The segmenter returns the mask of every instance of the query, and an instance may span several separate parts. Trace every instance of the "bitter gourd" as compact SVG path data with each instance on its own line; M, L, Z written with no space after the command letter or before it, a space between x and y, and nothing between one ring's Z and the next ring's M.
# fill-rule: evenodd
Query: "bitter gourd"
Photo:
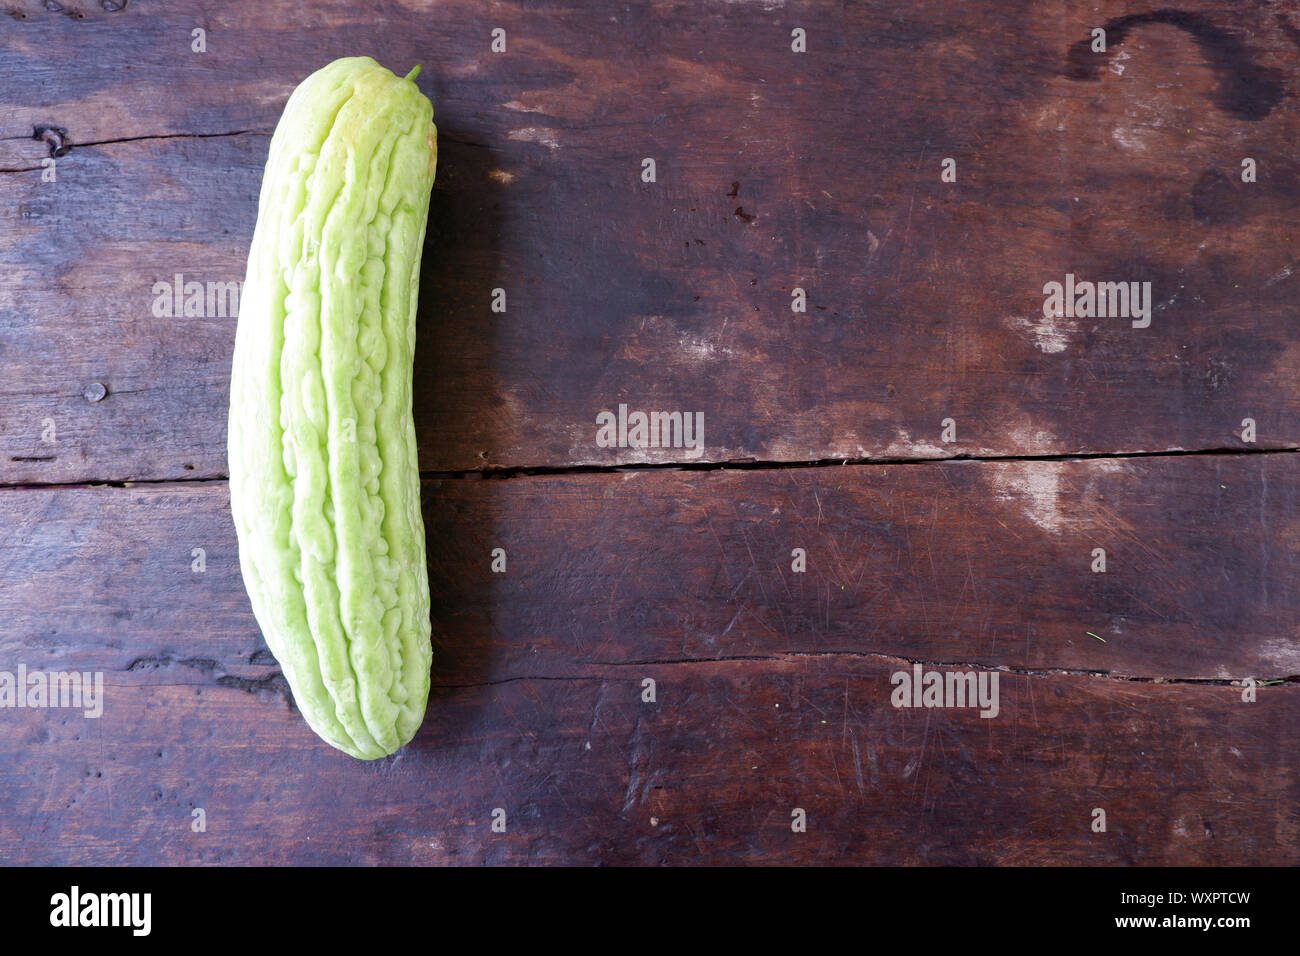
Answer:
M235 338L228 427L229 487L243 578L256 619L306 721L326 742L358 758L373 759L392 753L412 739L426 712L431 662L429 596L412 401L412 380L419 270L437 158L432 105L413 82L419 67L401 79L367 56L336 60L306 78L291 94L270 143Z

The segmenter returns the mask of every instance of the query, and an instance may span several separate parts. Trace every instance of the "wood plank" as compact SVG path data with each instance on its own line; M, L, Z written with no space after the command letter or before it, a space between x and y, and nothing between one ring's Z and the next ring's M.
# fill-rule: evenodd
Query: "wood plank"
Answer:
M1296 686L1262 689L1257 703L1242 703L1233 687L1128 682L1075 675L1000 675L1001 713L989 720L970 710L893 708L888 701L895 662L828 657L589 668L585 673L435 689L428 716L416 740L395 757L367 764L330 750L276 697L213 684L198 673L109 675L104 715L96 720L49 708L9 711L0 741L0 861L6 864L672 864L1187 865L1300 863L1293 783L1279 768L1300 728ZM656 680L656 703L641 702L642 679ZM790 829L795 808L806 811L807 831ZM1106 833L1092 832L1095 808L1106 812ZM505 833L490 829L495 808L505 810ZM192 832L195 809L205 813L206 832Z
M370 49L395 66L423 61L443 138L423 275L416 399L422 467L432 471L685 460L682 449L598 448L594 418L606 408L703 412L705 461L1067 454L1239 447L1242 419L1258 422L1259 448L1300 446L1293 226L1300 208L1299 117L1280 99L1298 84L1293 13L1194 1L1177 16L1131 16L1119 0L1079 9L942 3L823 5L784 14L737 3L653 4L600 17L574 5L394 4L363 13L340 1L313 5L310 15L283 0L205 13L208 53L188 52L197 13L181 4L92 13L82 22L33 10L6 27L10 53L0 65L0 169L0 206L0 361L6 384L0 412L0 483L223 476L226 379L233 320L155 318L152 287L179 272L205 283L240 279L267 137L293 84L330 57ZM1042 286L1069 273L1094 280L1151 281L1156 307L1149 330L1114 319L1044 320ZM68 131L56 183L42 183L37 125ZM1111 26L1112 48L1096 62L1077 47L1099 23ZM789 52L792 20L809 31L809 53ZM508 53L487 52L491 27L508 29ZM939 161L958 159L958 183L940 183ZM808 290L808 313L790 313L792 287ZM1239 181L1244 155L1260 164L1257 184ZM644 156L657 158L657 182L638 181ZM509 293L504 316L488 309L496 287ZM940 421L956 419L956 442L940 442ZM82 396L96 382L108 391L97 403ZM56 422L56 442L41 441L47 418Z
M1064 670L1149 679L1287 678L1299 674L1300 456L1288 453L1054 462L959 463L740 471L598 473L505 480L437 480L424 484L436 675L445 683L470 683L529 675L571 675L585 665L833 653L1036 671ZM126 488L43 488L0 492L9 533L0 545L0 613L9 624L0 640L0 653L13 659L35 654L47 667L118 671L149 670L188 661L214 679L265 680L273 674L243 590L225 482L184 482ZM495 547L506 552L506 573L489 570ZM1105 549L1106 572L1092 572L1096 548ZM806 572L794 571L796 547L806 551ZM194 571L195 549L203 549L204 571Z

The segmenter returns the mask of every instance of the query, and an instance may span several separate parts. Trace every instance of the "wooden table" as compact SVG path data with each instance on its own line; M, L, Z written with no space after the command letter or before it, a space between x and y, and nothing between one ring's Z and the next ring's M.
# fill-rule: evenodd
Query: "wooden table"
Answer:
M1288 3L1189 2L1150 14L1128 3L536 2L342 2L227 4L9 0L0 29L0 617L0 670L103 673L102 717L67 708L0 708L0 863L494 863L1235 864L1300 862L1300 694L1298 286L1300 11ZM395 757L362 763L328 748L298 716L244 594L228 506L225 427L234 318L220 291L242 278L269 136L296 82L334 57L366 53L402 74L415 64L435 106L440 156L422 272L415 397L433 605L434 687L422 732ZM600 447L596 416L620 408L703 414L702 448ZM998 675L1000 710L893 706L894 674L935 671ZM1044 315L1046 283L1151 282L1150 319Z

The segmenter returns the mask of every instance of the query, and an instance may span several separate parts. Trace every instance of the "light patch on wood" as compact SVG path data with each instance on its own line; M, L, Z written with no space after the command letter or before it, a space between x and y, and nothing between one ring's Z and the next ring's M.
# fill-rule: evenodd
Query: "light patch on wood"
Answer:
M679 343L683 360L695 364L716 360L721 357L730 357L734 356L734 350L699 338L688 336L683 336Z
M1087 527L1094 523L1094 504L1099 496L1098 479L1100 475L1124 475L1129 472L1124 462L1100 459L1086 463L1065 461L1039 461L1018 463L990 464L992 481L991 493L994 499L1018 504L1029 521L1048 532L1059 534Z
M548 128L527 127L510 131L507 136L511 140L541 143L551 149L558 149L560 144L556 138L556 131Z
M1293 674L1300 673L1300 629L1290 637L1276 637L1265 639L1261 647L1261 657L1266 663L1269 673L1254 676L1264 679L1270 679L1285 674Z
M490 179L507 185L513 182L515 178L513 174L500 169L493 169L488 174Z
M1024 455L1050 454L1055 451L1056 443L1056 437L1050 432L1044 429L1031 426L1023 426L1010 430L1008 437L1015 454Z
M1053 533L1061 533L1079 524L1077 516L1068 514L1063 507L1062 492L1072 500L1077 493L1068 486L1067 470L1078 470L1068 462L1044 461L1043 462L1019 463L996 466L993 481L993 495L995 499L1015 502L1020 505L1026 518L1039 527Z
M1293 273L1294 263L1291 263L1269 279L1264 284L1265 287L1269 287L1290 277Z
M517 100L513 100L502 104L504 108L519 112L540 113L544 112L542 108L528 106Z
M1040 311L1028 316L1010 316L1005 321L1008 326L1027 333L1033 345L1046 354L1055 354L1063 351L1069 346L1069 336L1078 332L1077 324L1064 316L1044 317Z
M904 459L913 458L949 458L955 453L955 449L923 440L913 440L906 429L896 429L897 436L883 451L879 457Z
M1117 127L1112 130L1111 137L1125 149L1137 151L1144 151L1148 148L1148 144L1144 142L1144 138L1149 138L1153 135L1151 131L1140 129L1136 127L1128 128Z

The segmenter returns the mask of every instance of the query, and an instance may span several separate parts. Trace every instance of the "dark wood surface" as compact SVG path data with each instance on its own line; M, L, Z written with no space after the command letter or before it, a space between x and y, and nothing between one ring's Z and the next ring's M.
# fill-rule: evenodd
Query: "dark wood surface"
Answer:
M103 671L108 687L101 719L64 710L0 709L0 863L968 863L1227 864L1300 862L1294 744L1300 725L1297 262L1300 10L1286 3L1187 3L1167 8L1047 3L405 3L115 4L12 2L0 36L0 669ZM441 135L422 276L415 395L434 614L434 688L423 730L401 754L369 765L330 750L299 718L247 605L228 508L224 443L233 316L155 316L155 282L241 280L269 135L295 83L334 57L364 52L402 73L418 61ZM1150 280L1156 305L1150 329L1119 319L1044 319L1042 285L1070 273L1095 280ZM891 674L914 665L999 674L1001 713L891 707ZM595 415L618 406L704 413L704 452L598 448ZM1104 56L1087 47L1093 26L1109 31ZM807 29L808 53L790 52L792 28ZM493 27L507 30L507 53L488 51ZM957 183L940 182L942 158L957 159ZM790 312L793 287L807 290L808 312ZM1257 160L1258 182L1241 182L1242 158ZM808 811L807 833L791 832L793 808ZM206 30L207 53L190 52L193 28ZM640 181L642 158L656 159L656 182ZM506 573L488 568L495 547L507 550ZM492 289L506 289L507 312L491 311ZM1270 682L1243 703L1243 678Z
M1259 447L1294 448L1300 435L1293 336L1300 127L1291 97L1276 100L1265 80L1294 81L1297 46L1284 27L1300 17L1276 4L1187 5L1189 24L1130 23L1096 67L1079 66L1078 38L1129 8L997 3L811 4L788 14L753 3L637 4L609 16L581 4L491 8L470 1L435 6L269 3L223 9L216 21L185 4L139 4L79 21L38 11L4 24L0 167L27 171L0 176L0 261L9 277L4 350L27 374L8 380L0 427L0 478L17 482L224 476L224 417L232 322L218 318L155 319L152 286L180 273L202 282L242 279L266 144L290 89L333 56L368 50L395 68L420 61L440 126L440 163L423 274L418 391L422 463L430 471L673 460L672 452L601 449L594 444L596 413L619 405L704 411L708 461L1048 454L1236 447L1243 417L1259 422ZM1070 272L1100 280L1149 279L1157 305L1151 328L1137 331L1121 320L1043 320L1041 286ZM36 126L67 130L58 184L41 184ZM1221 88L1247 76L1266 88L1250 108L1225 108ZM57 453L38 447L45 417L61 426ZM88 409L83 388L100 381L114 398ZM810 53L790 52L791 23L809 31ZM507 54L487 51L492 26L507 29ZM190 30L207 26L208 53L190 53ZM1259 182L1239 181L1244 155L1259 163ZM790 312L792 287L808 291L807 314ZM940 182L942 158L958 160L958 182ZM955 418L957 442L940 444L940 421ZM656 158L657 182L640 182L640 161ZM507 290L507 313L491 312L491 289ZM1214 39L1230 27L1247 40Z

